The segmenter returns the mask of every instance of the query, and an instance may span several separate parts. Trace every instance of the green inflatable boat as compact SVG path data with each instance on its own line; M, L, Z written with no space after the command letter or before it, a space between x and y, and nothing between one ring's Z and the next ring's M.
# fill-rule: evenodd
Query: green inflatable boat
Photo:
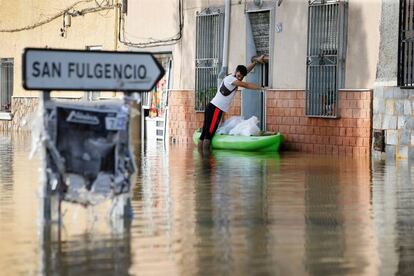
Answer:
M228 135L218 134L214 135L213 139L211 144L213 149L239 150L244 151L276 152L279 150L280 145L284 140L283 134L278 133L276 134L267 135L259 136L250 136ZM194 132L193 137L193 141L197 146L201 133L199 129Z

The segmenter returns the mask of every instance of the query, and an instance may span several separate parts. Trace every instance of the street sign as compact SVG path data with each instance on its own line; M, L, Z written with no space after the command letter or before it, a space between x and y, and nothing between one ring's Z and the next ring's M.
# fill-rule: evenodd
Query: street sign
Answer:
M23 87L27 90L76 90L99 91L151 91L164 74L164 70L151 53L143 52L90 51L55 49L26 48L23 55Z

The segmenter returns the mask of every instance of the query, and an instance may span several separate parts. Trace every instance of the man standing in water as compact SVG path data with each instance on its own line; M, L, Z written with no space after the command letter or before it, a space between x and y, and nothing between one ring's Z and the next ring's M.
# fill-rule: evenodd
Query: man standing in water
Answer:
M237 66L234 74L226 76L221 83L215 96L206 107L205 110L204 122L198 146L199 151L205 151L209 153L211 141L219 125L223 112L228 112L232 101L236 93L237 88L241 87L254 90L261 90L262 88L253 83L243 82L243 78L253 69L258 62L263 64L268 59L262 54L261 56L252 58L252 63L246 66L242 65Z

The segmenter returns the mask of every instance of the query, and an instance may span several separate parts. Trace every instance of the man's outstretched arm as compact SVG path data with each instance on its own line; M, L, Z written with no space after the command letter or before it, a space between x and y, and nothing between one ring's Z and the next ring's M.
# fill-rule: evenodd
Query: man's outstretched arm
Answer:
M238 80L234 80L232 84L236 86L241 87L248 89L255 90L262 90L263 88L253 83L240 81Z
M251 63L246 66L248 74L253 68L254 68L257 63L262 63L262 64L266 62L267 59L265 55L260 55L262 56L257 56L253 57L252 56Z

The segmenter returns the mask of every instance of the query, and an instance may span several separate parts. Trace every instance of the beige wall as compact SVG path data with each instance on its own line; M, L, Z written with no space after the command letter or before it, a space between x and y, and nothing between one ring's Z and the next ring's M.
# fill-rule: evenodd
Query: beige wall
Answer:
M244 8L245 8L243 4L238 4L239 1L233 1L231 8L230 36L229 37L229 62L228 66L229 72L227 73L232 73L238 64L245 64L246 62L246 17L244 12Z
M282 31L278 33L275 32L274 66L273 88L280 89L305 89L306 81L306 55L307 33L307 23L308 1L286 0L278 7L276 7L276 15L275 22L282 24Z
M133 1L129 0L128 3L127 19L125 23L125 39L130 42L137 43L146 43L158 40L167 40L175 36L179 32L179 28L178 24L179 20L178 9L178 1L174 0L147 0Z
M186 1L185 4L183 14L184 12L184 23L183 36L181 40L174 49L173 56L174 61L173 76L173 87L176 89L182 88L183 89L194 89L195 63L194 61L195 57L195 41L196 11L199 9L193 8L188 8L186 3L192 1Z
M378 61L379 41L379 30L381 7L381 1L375 0L351 0L349 3L348 28L348 41L345 82L345 89L354 89L365 88L372 89L375 80L376 72L376 65Z
M128 1L128 11L125 23L125 40L134 44L126 48L132 51L147 51L155 53L160 52L172 52L174 60L173 67L173 88L193 88L194 84L194 65L195 43L195 11L207 1L184 1L183 5L184 26L181 41L171 45L166 45L154 47L143 47L142 43L146 43L161 40L167 40L175 37L179 32L179 23L178 0L142 0L138 1Z
M0 32L0 58L14 57L14 87L13 96L16 97L38 96L37 92L26 91L22 88L21 77L22 55L24 47L39 47L60 48L83 49L87 46L96 45L101 45L104 50L113 50L117 47L117 43L115 35L115 29L117 22L115 19L115 9L112 9L86 14L82 16L73 17L71 27L67 28L66 38L61 36L60 28L63 26L63 17L61 16L50 22L34 29L10 33L4 32ZM8 1L2 0L0 3L0 29L14 29L32 25L49 18L64 10L79 1L51 0L44 0L30 1L22 0ZM84 1L74 7L77 10L82 10L86 8L96 7L96 1ZM84 93L76 92L61 92L60 96L80 96Z
M381 4L380 1L370 0L349 0L348 27L346 66L345 85L345 89L368 89L372 88L375 79L376 65L378 58L379 36L379 24ZM282 2L281 6L276 8L276 22L284 24L282 32L275 34L275 51L274 55L275 69L273 86L277 89L305 89L306 83L306 56L308 8L308 1L286 0Z
M276 5L275 23L282 23L283 27L282 32L277 33L276 28L272 27L274 33L273 76L272 88L279 89L305 89L306 81L306 58L308 1L284 0L280 6ZM348 29L345 85L345 89L371 89L374 83L378 56L379 34L380 2L373 0L349 0ZM194 90L195 27L195 13L207 7L224 7L224 0L218 1L194 0L184 2L184 31L182 40L173 47L174 63L174 88ZM252 0L240 1L232 0L230 29L229 52L229 73L237 64L246 62L245 8Z

